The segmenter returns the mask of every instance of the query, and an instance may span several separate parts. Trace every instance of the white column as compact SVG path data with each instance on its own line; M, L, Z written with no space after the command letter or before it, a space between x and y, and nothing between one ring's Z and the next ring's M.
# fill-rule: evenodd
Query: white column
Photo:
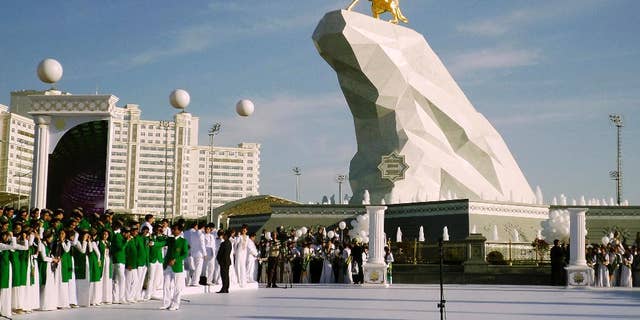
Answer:
M570 216L570 266L587 266L585 255L586 217L586 209L580 208L569 208Z
M49 154L49 145L50 141L49 134L49 129L50 117L46 116L36 116L34 120L36 124L35 132L34 151L34 156L32 178L31 207L34 208L36 207L41 209L46 207L47 191L48 166Z
M384 222L386 206L366 206L366 210L369 215L369 254L367 263L372 264L384 264L384 248L385 244L384 227Z

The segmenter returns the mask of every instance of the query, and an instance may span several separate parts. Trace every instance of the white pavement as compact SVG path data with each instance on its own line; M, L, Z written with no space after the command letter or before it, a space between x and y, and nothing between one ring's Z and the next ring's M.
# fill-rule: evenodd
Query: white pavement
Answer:
M347 319L438 319L439 315L436 306L439 299L438 285L395 285L386 289L351 286L304 285L288 289L267 289L236 291L229 294L195 294L186 296L190 301L183 304L180 310L174 312L159 310L160 301L153 301L132 305L114 305L63 311L39 312L22 316L14 316L14 319L89 319L93 320L112 319L130 320L137 319L254 319L262 320L281 319L308 319L312 320ZM640 319L640 290L606 289L569 290L562 288L533 286L445 285L445 296L447 303L447 319L613 319Z

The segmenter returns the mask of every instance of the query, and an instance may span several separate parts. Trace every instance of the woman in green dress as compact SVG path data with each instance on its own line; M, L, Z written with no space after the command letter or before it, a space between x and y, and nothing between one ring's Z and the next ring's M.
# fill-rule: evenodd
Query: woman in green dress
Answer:
M101 233L101 238L98 244L98 248L100 253L102 268L102 303L107 304L111 304L113 301L113 266L111 261L110 250L110 230L104 229Z
M0 304L0 315L6 317L11 317L12 313L12 294L11 290L12 280L12 269L10 255L16 244L15 238L12 237L12 233L8 231L3 231L0 237Z
M69 283L73 276L73 261L71 255L71 241L67 237L67 231L63 229L59 230L58 240L55 244L53 252L55 257L59 259L59 263L54 272L54 275L58 289L58 308L67 309L70 307L69 300L70 292Z
M28 258L29 256L28 251L29 247L28 242L28 234L22 231L22 224L16 223L14 226L14 230L17 240L16 245L11 253L10 257L12 268L12 309L14 309L16 314L21 314L25 313L26 305L26 288L27 280Z

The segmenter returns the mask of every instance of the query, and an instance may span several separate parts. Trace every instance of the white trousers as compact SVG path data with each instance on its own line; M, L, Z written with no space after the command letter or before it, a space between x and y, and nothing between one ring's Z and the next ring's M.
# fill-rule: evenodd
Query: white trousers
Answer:
M57 306L60 308L69 308L70 305L69 300L69 282L62 282L62 276L61 274L62 264L59 264L56 269L55 274L55 279L58 290L58 295Z
M25 294L26 301L24 310L29 311L39 309L40 305L40 288L39 269L36 267L38 266L34 259L30 258L29 263L27 274L27 285L26 289ZM34 279L33 285L31 283L31 276L33 273Z
M215 265L213 278L211 282L214 284L219 284L221 283L220 266L217 261L218 260L214 259L215 261L214 263Z
M193 257L193 270L191 274L190 285L197 285L199 284L199 280L202 273L204 262L204 257L200 256L201 257Z
M90 282L89 285L89 296L90 294L89 303L91 305L99 305L102 303L103 297L102 299L103 290L102 285L102 281L99 281L95 282Z
M113 303L126 303L126 285L125 268L125 264L118 263L113 265Z
M77 305L80 306L84 307L88 307L90 303L90 285L88 277L89 277L89 273L87 271L85 279L76 279L75 284L76 282L77 298Z
M69 305L78 305L77 296L77 286L75 276L75 271L72 271L72 275L68 282L67 283L67 287L66 285L68 298L67 301Z
M57 309L58 305L58 298L59 294L58 285L55 278L53 271L51 269L51 262L46 262L46 281L44 285L40 289L40 293L41 297L40 302L40 310L45 311L52 311Z
M247 270L246 265L247 263L246 250L242 251L238 249L235 261L235 266L237 278L238 283L240 287L244 287L247 282Z
M138 273L136 285L136 300L140 301L144 299L143 293L143 289L146 276L147 272L147 266L143 266L137 268Z
M108 259L105 259L105 264L103 268L103 272L101 281L102 285L102 303L111 304L113 301L113 282L109 275L110 274L109 270L111 265Z
M125 269L125 286L124 301L131 303L136 302L136 293L138 273L137 269L130 269L132 270Z
M150 263L148 271L149 276L147 285L147 289L145 293L145 300L148 300L155 296L156 292L163 289L163 280L164 278L162 266L164 265L160 262Z
M12 287L11 292L12 292L12 296L11 300L12 304L12 308L16 310L23 310L25 309L26 287L27 286L20 286L18 287Z
M182 292L185 286L185 272L174 273L169 265L164 271L163 301L163 308L179 308Z
M214 276L215 272L216 261L215 260L215 256L210 255L205 257L205 268L204 266L205 271L205 275L207 279L207 282L211 284L215 282Z

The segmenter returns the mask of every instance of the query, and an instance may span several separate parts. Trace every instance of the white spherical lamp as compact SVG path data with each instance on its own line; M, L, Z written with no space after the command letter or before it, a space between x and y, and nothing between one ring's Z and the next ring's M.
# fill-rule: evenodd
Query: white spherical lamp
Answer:
M241 99L236 105L236 111L238 115L245 117L250 116L254 111L254 105L252 101L245 99Z
M63 74L63 69L60 63L54 59L49 58L42 60L39 64L37 68L37 74L39 78L42 82L52 84L58 82L61 78Z
M339 224L339 228L340 230L344 230L346 227L346 223L343 221L342 220Z
M173 91L172 91L170 95L170 103L174 108L179 109L184 109L189 105L190 101L190 97L189 93L185 90L181 89L177 89Z

